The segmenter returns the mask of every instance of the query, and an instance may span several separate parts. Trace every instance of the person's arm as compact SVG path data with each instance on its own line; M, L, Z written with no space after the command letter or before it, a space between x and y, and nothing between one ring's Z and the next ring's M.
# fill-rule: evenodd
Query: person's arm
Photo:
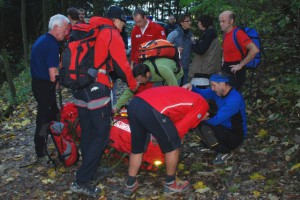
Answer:
M120 34L117 30L108 28L101 31L101 33L97 38L95 46L95 53L97 53L97 55L95 55L96 60L95 58L94 66L97 68L102 65L105 64L107 59L108 55L110 55L110 61L114 71L117 75L119 77L125 82L127 83L130 90L135 91L138 87L138 85L132 74L132 72L124 50L120 51L120 49L125 49L124 44L122 38Z
M52 67L50 68L49 69L49 73L51 82L55 82L56 81L56 77L59 73L58 72L58 68L56 67Z
M218 110L217 114L213 117L207 120L207 124L208 123L214 126L221 124L222 122L227 120L237 113L239 110L240 105L241 101L241 98L237 96L234 97L236 98L231 98L226 101L222 106L218 108Z
M124 105L128 103L128 102L134 95L134 93L130 90L127 88L119 98L116 103L114 107L118 110Z
M155 31L156 37L154 38L158 39L162 39L166 40L166 32L165 28L157 24L156 23L157 28L156 29L158 30Z
M192 91L201 95L202 96L206 99L215 99L217 96L215 92L214 91L213 92L211 88L205 89L201 89L194 86L192 86Z
M173 31L168 35L167 40L175 45L174 42L175 38L178 36L178 32L175 30Z
M247 49L247 54L239 64L235 65L231 65L231 71L234 73L239 70L240 70L247 64L252 60L259 51L258 47L252 41L245 33L240 30L239 30L236 35L239 43L243 47Z

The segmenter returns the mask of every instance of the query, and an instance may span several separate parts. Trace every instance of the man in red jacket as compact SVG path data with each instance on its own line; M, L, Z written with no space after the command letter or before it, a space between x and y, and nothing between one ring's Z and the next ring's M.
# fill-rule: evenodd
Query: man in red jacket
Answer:
M131 52L131 67L138 63L138 53L139 45L145 42L147 42L151 40L160 39L166 39L166 36L165 31L163 27L148 19L145 13L142 9L137 8L133 13L133 18L135 22L135 25L132 31L131 36L131 43L132 47Z
M108 26L101 30L96 39L94 53L94 68L93 75L96 79L96 82L85 88L79 89L73 91L74 101L78 109L79 120L82 132L80 143L82 162L80 167L76 173L76 177L71 186L72 191L92 196L95 196L101 193L101 189L96 187L95 182L95 176L101 157L109 138L112 111L110 93L112 85L109 76L109 72L113 70L128 86L133 92L137 89L138 85L132 74L129 63L126 57L124 44L120 32L125 25L126 21L126 17L122 9L115 6L109 8L107 15L107 18L97 17L92 17L89 24L95 27L103 25Z
M168 194L176 193L185 191L190 187L190 183L187 181L180 181L176 176L176 172L179 156L179 148L181 145L181 140L186 133L191 129L196 127L200 122L208 116L208 104L203 97L178 86L165 86L163 87L157 87L149 89L137 94L130 103L128 109L128 116L132 137L131 143L132 147L129 163L128 176L125 185L124 196L129 197L133 196L138 187L137 174L142 162L143 154L147 148L147 139L150 132L156 138L161 149L165 154L166 172L166 176L164 188L164 192Z

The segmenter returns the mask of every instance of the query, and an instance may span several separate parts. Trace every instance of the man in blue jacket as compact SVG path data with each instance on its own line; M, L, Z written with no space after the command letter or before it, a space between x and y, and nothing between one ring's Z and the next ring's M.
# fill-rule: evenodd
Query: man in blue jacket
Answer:
M201 139L204 144L218 153L217 157L214 161L214 164L221 164L225 162L230 156L230 152L240 146L247 134L247 127L245 105L244 100L242 96L235 88L231 86L229 76L223 73L220 73L211 75L210 80L211 88L207 89L200 89L195 87L189 84L182 86L197 93L204 97L207 100L214 100L218 106L218 110L216 115L200 123L199 127L199 135Z

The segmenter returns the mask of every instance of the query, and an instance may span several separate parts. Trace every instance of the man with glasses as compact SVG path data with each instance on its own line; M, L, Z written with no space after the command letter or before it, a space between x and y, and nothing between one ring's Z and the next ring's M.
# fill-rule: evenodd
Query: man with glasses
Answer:
M187 14L182 14L180 15L178 20L179 22L179 26L172 32L168 35L167 40L174 44L177 47L181 57L181 62L184 72L180 85L186 84L188 81L189 66L190 62L190 58L192 46L192 33L190 29L191 29L191 19L190 15L186 13Z
M141 9L137 8L133 13L133 18L135 22L135 25L132 31L131 36L131 46L132 44L131 56L130 61L131 59L131 67L133 68L134 65L138 63L138 51L139 45L145 42L147 42L151 40L160 39L166 39L166 36L164 28L148 19L147 18L146 13Z

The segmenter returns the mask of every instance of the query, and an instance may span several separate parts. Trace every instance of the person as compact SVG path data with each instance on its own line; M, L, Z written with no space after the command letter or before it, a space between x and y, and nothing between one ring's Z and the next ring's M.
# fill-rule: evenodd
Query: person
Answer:
M195 128L199 123L199 122L207 117L208 103L199 95L177 86L165 86L148 89L136 95L130 103L128 109L128 118L132 136L131 145L131 152L129 160L128 176L125 182L124 197L132 197L139 186L138 181L136 177L142 162L143 154L147 148L147 136L148 138L151 132L156 139L162 151L165 155L166 175L164 186L164 192L167 194L178 193L186 191L190 187L190 183L187 181L183 181L176 178L176 172L182 139L189 129Z
M168 25L167 23L164 27L166 31L166 36L170 35L168 34L170 33L176 29L178 25L177 25L175 16L174 15L170 15L168 19Z
M85 18L85 13L86 13L85 9L81 8L78 9L79 13L79 18L80 22L85 24L86 23Z
M109 75L110 71L114 70L117 75L128 84L128 87L134 92L137 88L137 83L132 74L131 69L124 50L120 51L120 49L125 49L120 32L125 25L126 21L126 17L123 10L119 7L115 6L111 6L107 11L106 18L95 16L90 19L90 24L95 27L103 25L108 26L100 31L95 41L94 56L94 65L96 78L96 82L85 88L79 89L73 91L74 103L77 106L80 124L82 132L80 141L80 145L82 158L82 162L75 176L75 180L71 184L70 188L73 192L82 193L92 196L100 195L101 189L96 187L97 179L95 175L103 152L108 142L111 122L112 109L111 105L110 96L112 86Z
M166 36L164 28L156 23L148 19L147 18L146 13L141 9L137 8L133 13L133 18L135 22L135 25L132 30L131 37L131 46L132 46L130 59L131 61L131 67L133 68L134 65L138 63L138 53L139 45L145 42L147 42L151 40L160 39L166 39Z
M71 23L71 26L73 26L77 23L80 22L79 13L79 12L76 8L72 7L70 8L68 8L67 11L67 16Z
M201 89L197 88L189 83L183 87L201 95L207 100L214 100L217 105L218 109L216 115L200 123L199 128L199 135L206 147L210 148L218 153L213 163L216 164L221 164L227 161L227 159L231 156L230 152L240 146L247 134L247 122L246 117L245 104L244 100L242 96L235 88L231 86L230 81L230 76L222 72L210 76L210 80L211 88L207 89Z
M191 20L191 18L189 14L185 13L186 14L181 14L178 19L179 21L179 26L172 32L168 35L167 40L174 44L177 47L179 52L181 56L181 63L183 68L184 74L181 80L181 84L180 85L186 84L188 81L188 77L190 61L192 43Z
M213 26L213 18L207 15L202 15L198 17L198 26L199 30L203 32L202 37L198 40L194 40L192 45L192 49L194 53L194 57L192 61L191 68L189 74L192 78L191 83L197 87L201 87L200 88L209 86L209 79L208 79L211 74L216 73L221 71L221 50L217 33Z
M166 58L157 58L154 62L157 67L157 71L151 61L148 60L143 63L138 64L134 67L132 71L133 75L137 81L140 85L146 85L149 83L147 82L155 83L159 83L163 82L163 85L172 86L178 86L178 80L182 77L183 73L183 69L178 69L176 64L173 60ZM114 112L116 112L131 99L134 95L135 94L128 89L126 89L120 97L114 107ZM143 87L143 89L140 89L136 92L139 92L144 89L145 89L149 87Z
M231 74L233 83L237 90L240 90L245 81L246 75L246 69L245 65L252 60L259 51L258 47L255 44L242 30L237 30L236 37L238 42L242 48L242 50L246 56L243 58L239 50L234 43L233 36L234 29L238 28L234 25L236 18L235 14L231 11L223 11L219 16L219 21L221 29L224 32L222 48L223 48L223 61L222 70L227 73Z
M34 137L35 150L37 158L37 163L45 165L48 160L46 156L46 147L45 140L47 128L51 121L57 120L58 109L56 99L56 76L58 75L59 61L59 41L62 41L68 33L69 19L65 16L58 14L51 17L48 25L49 31L37 39L31 49L30 69L32 81L32 91L37 104L36 127Z

